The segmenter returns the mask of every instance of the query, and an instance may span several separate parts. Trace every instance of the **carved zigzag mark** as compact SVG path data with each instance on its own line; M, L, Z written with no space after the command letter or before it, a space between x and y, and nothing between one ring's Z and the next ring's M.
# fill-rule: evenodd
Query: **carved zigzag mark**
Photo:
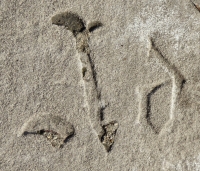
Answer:
M170 115L170 119L174 119L175 116L174 115L176 108L177 102L179 98L184 82L185 84L185 80L184 78L180 73L176 67L170 64L170 62L166 59L155 45L152 39L151 40L151 48L149 54L149 60L152 59L154 59L154 64L156 64L160 66L164 69L164 71L168 73L171 78L172 82L172 91L171 102Z
M172 125L173 127L173 121L175 118L175 112L177 104L183 85L185 82L184 78L180 73L176 67L170 64L170 63L162 54L159 49L155 46L154 42L151 38L150 40L151 44L149 54L148 62L152 63L153 65L157 65L163 68L164 71L169 74L171 82L172 82L171 101L170 111L169 115L169 119L165 125L162 129L161 132L169 130L170 132ZM163 81L162 82L149 85L138 87L139 103L138 109L139 107L139 112L138 117L136 122L140 123L146 120L146 124L148 124L157 135L159 133L155 128L150 119L151 111L151 96L160 88L167 82Z
M159 49L155 46L154 42L151 38L150 41L151 44L149 52L148 62L153 64L153 65L157 64L159 66L167 73L168 73L171 79L172 84L171 99L171 104L170 108L169 119L165 125L162 129L160 134L167 131L171 132L172 126L173 126L173 122L175 118L175 113L177 106L178 101L180 97L179 97L184 83L185 83L184 77L182 76L176 67L171 64L170 63L162 54ZM147 104L150 102L151 92L153 92L157 89L155 85L148 93L142 93L142 95L140 95L139 112L139 119L141 119L144 114L142 114L144 111L143 107L144 109L146 106L150 106ZM146 118L149 125L154 129L153 125L147 120L149 120L148 117ZM150 112L150 107L147 107L147 116L149 115L148 112L149 110ZM156 85L159 87L159 84Z

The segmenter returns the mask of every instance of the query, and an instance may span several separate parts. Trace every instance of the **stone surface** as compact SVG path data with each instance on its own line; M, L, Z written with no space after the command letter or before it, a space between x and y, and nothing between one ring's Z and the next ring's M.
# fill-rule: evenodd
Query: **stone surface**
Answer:
M104 170L128 170L132 171L149 170L183 171L188 170L195 171L200 170L200 68L200 0L155 0L151 1L145 0L140 1L134 0L116 0L102 1L76 0L72 1L54 0L33 1L27 0L1 0L0 5L0 122L0 170L91 170L95 171ZM45 128L52 124L45 122L55 116L59 117L73 125L75 132L74 136L69 139L62 149L54 148L48 143L46 139L57 137L57 129L65 131L61 125L55 123L53 132L45 133L46 138L37 134L26 136L20 136L34 116L39 119L35 127L53 131ZM103 144L99 139L99 135L103 127L115 121L119 124L114 139L114 145L108 153ZM52 24L52 17L64 12L76 14L75 20L69 28ZM87 42L82 46L77 46L77 35L81 42ZM89 49L86 53L83 48L86 44ZM38 131L33 126L29 131ZM78 24L78 29L74 26Z

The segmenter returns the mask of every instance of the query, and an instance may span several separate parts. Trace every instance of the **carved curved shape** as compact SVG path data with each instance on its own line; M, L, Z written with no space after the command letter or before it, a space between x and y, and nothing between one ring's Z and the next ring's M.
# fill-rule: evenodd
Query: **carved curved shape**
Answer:
M20 136L27 136L32 134L36 134L45 136L47 139L47 140L51 142L52 146L61 148L69 137L73 135L75 130L74 129L73 125L65 120L58 116L50 115L46 113L40 113L33 116L27 121L24 123L20 130L18 134L18 138Z
M84 31L85 30L85 26L83 21L77 14L69 12L65 12L58 14L52 17L52 24L58 25L61 26L65 26L67 30L70 30L74 35L75 36L80 32Z
M151 118L152 113L151 108L151 99L152 95L156 92L166 84L170 81L168 80L166 81L162 80L161 81L151 84L149 84L137 87L136 89L138 96L138 115L136 122L137 123L141 123L145 125L149 125L153 131L154 133L158 134L159 132L156 128L156 126L152 123Z

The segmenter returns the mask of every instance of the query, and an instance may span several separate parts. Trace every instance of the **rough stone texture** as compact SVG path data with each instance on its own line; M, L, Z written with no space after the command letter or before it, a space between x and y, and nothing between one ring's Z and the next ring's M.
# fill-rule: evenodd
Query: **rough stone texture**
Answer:
M187 170L196 171L200 170L200 42L200 13L198 9L200 5L200 0L140 0L111 0L107 1L99 0L75 0L71 1L65 0L45 0L41 1L21 0L0 0L0 119L0 170L6 171L15 170L83 170L87 171L112 170L118 171L125 170L135 171L146 170L176 170L180 171ZM99 103L92 103L93 98L88 98L88 107L85 101L87 94L84 89L82 79L83 74L78 54L76 50L76 40L73 33L61 26L52 25L52 17L63 12L74 12L83 19L86 25L96 21L101 22L103 26L95 30L90 35L90 56L94 65L98 87L101 97ZM42 113L58 116L73 124L76 133L61 150L46 144L46 140L41 136L30 136L22 137L18 135L23 126L29 118ZM115 120L119 125L112 150L108 153L99 139L97 133L93 128L95 116L92 120L88 112L89 104L101 106L103 114L102 126Z

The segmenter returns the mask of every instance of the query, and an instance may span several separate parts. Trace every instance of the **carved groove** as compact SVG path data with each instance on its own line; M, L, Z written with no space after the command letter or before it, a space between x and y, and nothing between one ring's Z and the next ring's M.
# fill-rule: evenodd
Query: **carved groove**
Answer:
M151 59L155 60L151 63L154 65L156 64L160 66L164 69L164 71L168 73L171 78L172 85L170 113L169 114L169 119L165 125L162 129L161 132L163 131L170 130L173 124L174 119L176 118L175 114L178 101L180 98L180 94L184 84L186 82L184 78L180 73L176 67L170 64L170 63L162 54L160 50L156 47L154 42L151 37L150 41L151 45L149 53L149 61L150 63ZM155 128L155 127L151 121L151 114L152 116L151 109L151 96L160 88L164 85L165 81L159 84L149 85L147 85L138 87L139 101L139 107L138 105L139 112L137 120L138 124L142 122L142 120L146 120L146 124L148 124L154 132L154 133L158 134L159 133Z
M151 121L151 113L152 115L151 108L151 97L157 90L161 88L164 84L163 84L156 86L147 96L147 112L146 116L147 122L155 133L158 134L159 133L156 129L152 122Z
M195 3L191 1L191 2L198 11L200 12L200 6L196 5Z
M155 51L152 53L154 53L155 56L162 68L164 68L168 73L171 78L172 82L172 93L171 104L170 115L170 119L174 119L174 115L178 99L181 92L181 90L185 81L184 77L182 76L175 66L171 65L168 60L164 57L160 51L155 45L153 40L151 38L151 43L152 47L150 51L151 54L151 51ZM156 54L157 52L157 55L155 55Z
M40 113L40 115L35 115L28 120L28 121L24 123L18 135L19 136L24 135L22 136L35 135L41 135L45 137L51 144L53 147L62 148L69 138L73 136L75 131L73 125L69 122L63 119L58 116L56 116L45 114Z
M101 92L98 91L98 87L97 74L96 72L94 63L91 57L91 51L89 45L89 33L95 30L101 26L102 26L102 23L98 21L96 22L91 23L86 27L82 19L76 14L70 12L66 12L64 13L58 14L53 17L52 18L52 23L56 25L62 25L72 32L76 40L76 48L79 53L79 60L81 65L82 73L82 77L84 85L84 92L87 98L86 103L87 106L89 111L90 121L92 127L100 137L103 136L105 131L104 126L102 126L102 122L104 118L104 109L108 106L102 107L99 106L101 99ZM114 144L114 140L113 138L113 142Z

